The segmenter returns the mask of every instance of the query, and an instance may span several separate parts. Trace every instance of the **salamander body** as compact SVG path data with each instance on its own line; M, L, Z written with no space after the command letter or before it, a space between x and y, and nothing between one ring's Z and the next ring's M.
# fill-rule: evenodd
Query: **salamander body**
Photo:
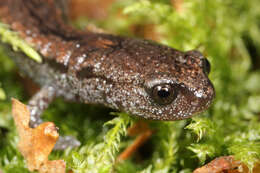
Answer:
M30 77L43 88L29 103L32 108L32 124L38 124L39 115L55 97L61 96L68 100L78 101L88 103L102 104L146 119L161 120L179 120L188 118L197 113L203 111L209 107L214 97L215 93L213 86L208 78L209 68L209 64L205 57L199 52L194 50L193 51L183 52L151 41L125 37L102 33L95 33L88 31L80 31L73 28L66 24L62 19L60 9L56 8L54 0L5 0L0 2L0 20L4 23L8 24L12 30L16 32L37 51L42 55L43 63L38 63L28 58L22 54L13 53L12 57L14 58L21 71Z

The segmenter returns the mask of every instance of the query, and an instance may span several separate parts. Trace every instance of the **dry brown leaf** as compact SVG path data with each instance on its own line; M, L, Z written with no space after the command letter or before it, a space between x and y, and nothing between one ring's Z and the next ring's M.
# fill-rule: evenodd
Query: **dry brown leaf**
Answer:
M193 173L232 173L249 173L249 170L242 162L235 160L233 156L223 156L215 159L209 163L200 168L197 168ZM256 164L253 170L253 173L260 173L260 164Z
M171 0L171 3L177 12L181 12L182 11L183 1L184 0Z
M28 169L31 171L37 170L41 173L65 173L66 168L66 164L63 160L59 160L49 161L48 157L52 150L59 136L57 129L54 123L48 122L41 124L35 128L30 128L29 126L30 114L27 106L15 99L12 99L12 103L13 107L12 109L12 113L18 132L20 139L18 146L19 150L27 161Z

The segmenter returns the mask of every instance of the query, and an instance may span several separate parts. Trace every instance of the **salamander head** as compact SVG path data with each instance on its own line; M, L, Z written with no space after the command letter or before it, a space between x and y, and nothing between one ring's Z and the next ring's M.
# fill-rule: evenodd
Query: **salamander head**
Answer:
M181 52L168 47L155 44L151 44L148 42L142 42L142 44L128 45L127 52L124 56L128 56L127 63L121 64L117 64L118 68L124 71L122 77L126 81L116 84L111 98L115 98L113 102L119 109L147 119L162 120L177 120L189 118L194 114L204 111L210 106L215 95L214 87L208 78L208 75L210 71L210 65L208 61L200 52L196 51ZM118 74L120 70L116 70Z

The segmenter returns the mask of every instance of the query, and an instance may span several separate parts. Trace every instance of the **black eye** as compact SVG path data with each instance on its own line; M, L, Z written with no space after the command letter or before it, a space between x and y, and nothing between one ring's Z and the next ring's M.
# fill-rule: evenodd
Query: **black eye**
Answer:
M164 85L158 85L154 87L153 88L152 93L152 97L156 103L161 104L159 105L163 105L170 104L176 97L176 92L175 92L173 87L171 85L167 84L162 84Z
M203 68L205 74L206 72L207 76L210 72L211 68L209 61L207 59L203 59Z

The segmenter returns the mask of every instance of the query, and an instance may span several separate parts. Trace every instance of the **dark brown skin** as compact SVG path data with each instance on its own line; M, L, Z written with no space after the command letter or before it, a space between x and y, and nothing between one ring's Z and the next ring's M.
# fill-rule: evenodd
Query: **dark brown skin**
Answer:
M200 52L196 51L183 52L151 41L129 38L107 34L78 31L67 25L63 22L60 10L56 8L53 0L2 0L0 3L0 20L5 23L10 25L11 29L19 33L19 35L34 47L43 56L43 63L39 64L28 58L22 57L13 56L19 67L44 88L29 102L32 114L36 118L31 120L32 126L40 123L39 116L41 113L55 97L61 96L68 100L79 101L89 103L101 104L133 114L146 119L161 120L179 120L188 118L195 114L205 110L210 106L215 95L214 88L208 78L209 68L208 62Z

